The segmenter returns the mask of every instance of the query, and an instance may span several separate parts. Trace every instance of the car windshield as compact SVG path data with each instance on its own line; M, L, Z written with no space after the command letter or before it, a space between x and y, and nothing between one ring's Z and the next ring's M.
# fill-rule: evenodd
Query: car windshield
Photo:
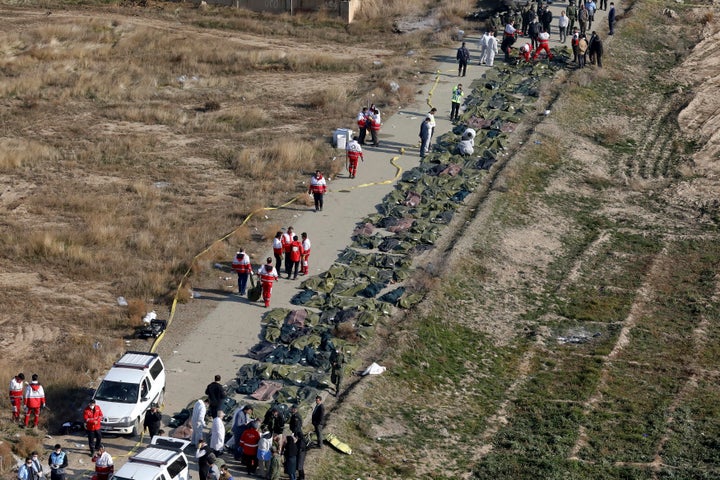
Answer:
M97 390L94 398L97 400L120 403L128 403L133 404L138 402L139 385L105 380L102 382Z

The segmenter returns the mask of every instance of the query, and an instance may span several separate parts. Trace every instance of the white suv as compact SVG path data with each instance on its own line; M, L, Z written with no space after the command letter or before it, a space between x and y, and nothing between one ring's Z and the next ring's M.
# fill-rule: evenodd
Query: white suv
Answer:
M190 441L167 437L154 436L151 445L129 458L127 462L113 475L112 480L190 480L188 460L183 450L190 445Z
M166 378L164 366L159 356L155 353L139 352L129 352L125 353L111 368L96 391L93 398L103 411L101 426L103 432L138 435L142 430L145 414L153 403L161 405L163 401Z

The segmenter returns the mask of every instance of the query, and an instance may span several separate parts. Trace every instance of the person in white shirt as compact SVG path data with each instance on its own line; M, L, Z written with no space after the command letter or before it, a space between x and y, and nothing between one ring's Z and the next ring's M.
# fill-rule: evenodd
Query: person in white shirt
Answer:
M210 448L217 457L221 456L224 450L225 438L225 428L223 420L224 414L223 410L218 410L217 415L213 420L211 431Z
M191 441L193 446L197 446L201 439L203 441L205 422L205 418L207 411L207 407L209 403L207 399L200 399L195 402L191 419L192 433Z

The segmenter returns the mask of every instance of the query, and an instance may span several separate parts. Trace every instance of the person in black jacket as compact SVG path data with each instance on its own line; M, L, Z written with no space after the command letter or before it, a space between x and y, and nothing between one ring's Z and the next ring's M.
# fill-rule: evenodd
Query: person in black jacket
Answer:
M148 429L149 434L151 439L159 433L161 426L162 419L162 415L158 408L157 404L152 404L150 410L146 413L144 423L144 428Z
M322 425L323 427L325 413L324 412L324 406L322 402L322 398L318 395L315 400L316 404L313 410L311 420L314 427L317 439L318 444L318 448L323 448Z
M288 435L286 438L284 452L284 461L285 471L288 475L290 480L296 480L297 462L298 449L293 435Z
M466 74L467 65L470 59L470 53L466 46L464 41L458 49L456 54L456 58L458 62L458 76L465 76Z
M221 375L215 375L214 382L210 383L206 388L205 393L208 397L209 404L208 415L212 418L216 418L218 409L221 407L226 395L223 385L220 383L221 379Z
M303 420L298 412L297 405L292 404L290 408L291 414L289 421L289 427L291 432L297 436L301 437L303 435L302 430L303 424Z
M601 39L597 33L593 30L588 46L588 51L591 63L595 65L596 64L599 68L603 68L602 67L603 44Z
M303 435L296 436L297 456L297 469L298 473L297 480L304 480L305 478L304 466L307 449L307 443Z
M273 407L266 412L262 425L267 426L273 437L277 439L280 452L282 453L284 444L284 438L283 433L285 424L285 420L276 407Z

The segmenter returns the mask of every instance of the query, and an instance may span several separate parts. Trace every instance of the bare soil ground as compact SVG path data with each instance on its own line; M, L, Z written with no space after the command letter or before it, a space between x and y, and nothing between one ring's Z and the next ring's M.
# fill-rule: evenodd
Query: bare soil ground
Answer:
M269 127L277 138L307 129L310 136L329 132L313 125L336 113L313 95L326 87L345 89L365 76L346 63L390 62L390 49L354 48L348 38L333 48L309 40L288 46L286 40L193 25L179 12L160 7L155 17L125 12L11 9L0 21L4 71L10 80L32 59L50 63L66 55L54 47L77 23L109 37L94 37L73 56L72 66L50 69L59 78L27 91L17 83L3 90L5 142L16 150L34 152L17 165L5 159L0 198L4 236L0 298L3 308L4 375L39 367L38 346L48 364L73 352L89 385L124 344L111 339L128 332L128 317L115 306L114 297L127 290L142 312L167 289L167 274L183 270L188 259L251 209L252 203L241 203L255 190L233 170L231 151L250 145ZM517 399L526 397L534 379L553 369L545 355L556 350L558 332L566 333L567 311L550 308L528 321L553 295L572 297L573 288L590 277L593 267L616 279L610 259L631 257L631 253L609 249L619 230L662 238L650 261L644 262L624 316L611 322L619 331L605 352L580 352L576 358L600 357L598 380L579 398L551 397L555 404L574 403L591 419L612 395L613 364L651 313L651 304L663 297L663 281L683 265L672 262L675 240L714 238L718 212L716 171L718 111L714 94L719 64L708 52L718 41L711 22L704 41L661 79L668 96L637 88L644 101L621 110L610 104L586 121L569 114L580 97L561 97L553 108L566 116L542 124L532 135L540 142L565 137L570 128L579 135L568 140L562 155L573 159L572 165L554 168L542 192L554 200L543 204L529 194L530 211L510 195L521 181L538 150L529 146L519 152L517 163L488 184L488 196L457 242L439 250L438 258L482 285L468 297L453 291L470 288L462 279L451 277L418 312L443 318L438 312L453 312L453 319L492 347L479 358L468 360L467 371L458 381L451 371L432 376L424 365L405 364L404 353L427 342L413 328L387 326L395 355L378 345L393 374L360 384L334 417L335 427L358 437L359 453L351 462L325 456L312 467L323 473L337 467L367 478L460 478L494 452L522 454L521 439L498 441L523 414ZM163 32L172 44L202 37L206 54L223 42L237 42L239 51L267 49L273 64L292 54L310 55L322 50L342 63L321 68L337 69L319 89L316 72L282 70L283 96L276 94L279 74L266 64L237 88L237 58L215 60L231 73L222 82L212 81L202 62L186 65L188 52L176 52L178 68L157 77L162 93L149 89L133 93L122 87L126 72L114 70L89 90L56 97L55 81L71 85L75 77L61 75L64 70L82 71L87 53L110 48L135 31L158 41L150 32ZM578 206L571 201L558 206L559 198L569 194L596 198L596 211L614 224L578 241L583 224L570 213ZM615 467L631 463L643 471L663 468L662 451L675 432L665 424L649 459L612 454ZM602 451L580 424L560 457L595 462ZM276 178L255 178L270 201L291 196L306 172L299 171L292 181L278 184ZM573 85L619 81L623 68L604 73L575 73ZM254 125L239 125L246 103L256 104ZM689 394L685 385L663 411L674 413ZM716 369L696 366L692 380L713 378ZM606 54L640 70L607 41ZM468 410L479 416L471 428L459 430L452 425L465 421ZM172 242L167 224L186 232L184 242ZM103 239L111 245L105 253L92 252L87 246ZM125 272L144 272L135 280L117 273L119 256ZM477 382L477 378L498 378L498 391ZM507 206L520 209L519 220L503 217ZM248 233L236 242L265 241L264 236ZM69 155L84 144L104 147ZM153 106L127 108L127 98ZM709 326L703 323L691 330L695 339ZM97 208L105 214L93 224L90 212ZM102 91L103 82L120 85L119 90ZM93 192L92 206L80 200L88 190ZM628 139L636 143L629 153L620 149ZM209 262L227 258L234 244ZM217 124L235 124L229 131L217 132ZM78 238L71 225L92 233ZM152 247L157 242L168 243L160 253ZM445 350L443 362L449 362L455 352ZM413 383L416 374L432 387ZM134 152L136 145L149 146L151 151ZM130 239L121 234L132 226L135 232ZM90 169L82 158L96 158ZM147 213L126 218L126 211ZM691 138L697 148L685 148Z

